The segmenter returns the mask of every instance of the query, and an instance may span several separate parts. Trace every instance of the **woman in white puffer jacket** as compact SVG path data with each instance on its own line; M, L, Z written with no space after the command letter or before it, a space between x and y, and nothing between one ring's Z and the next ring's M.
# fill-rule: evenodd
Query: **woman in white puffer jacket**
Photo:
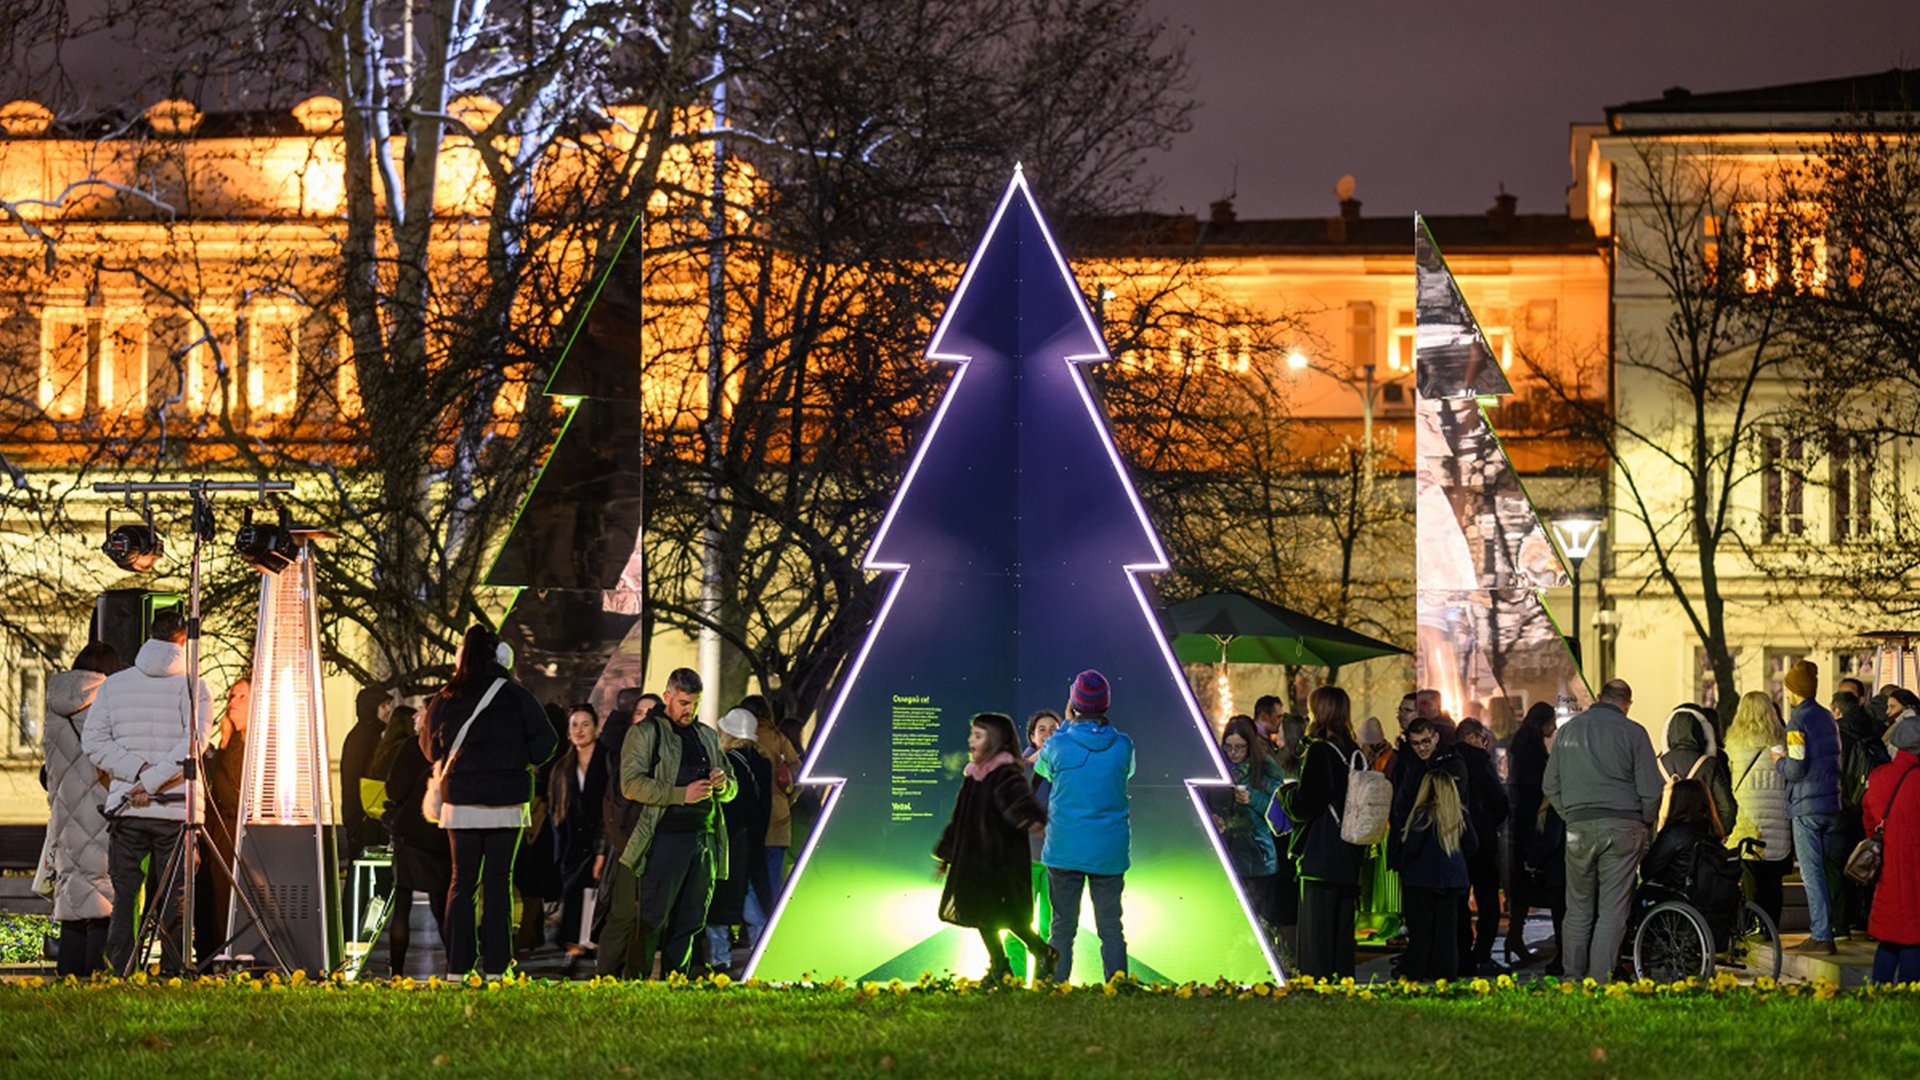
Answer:
M1742 864L1752 884L1752 898L1778 925L1783 901L1782 881L1792 865L1793 850L1787 782L1771 765L1770 751L1786 743L1786 730L1771 696L1761 690L1744 694L1726 735L1726 754L1733 785L1732 791L1739 810L1736 824L1726 841L1731 848L1750 838L1764 845L1757 858L1748 852Z
M100 810L108 791L103 776L83 751L82 740L87 712L106 676L124 667L114 648L102 642L92 642L81 651L71 670L54 674L46 681L44 747L48 775L49 830L54 842L55 882L53 916L60 926L57 973L84 978L106 968L106 945L114 894L108 870L109 827Z

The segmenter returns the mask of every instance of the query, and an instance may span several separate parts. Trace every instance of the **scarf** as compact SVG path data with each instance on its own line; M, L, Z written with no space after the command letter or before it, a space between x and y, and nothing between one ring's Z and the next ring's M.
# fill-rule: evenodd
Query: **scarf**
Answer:
M983 780L994 771L1004 766L1016 764L1016 759L1009 753L1003 750L983 762L969 762L964 769L965 776L978 782Z

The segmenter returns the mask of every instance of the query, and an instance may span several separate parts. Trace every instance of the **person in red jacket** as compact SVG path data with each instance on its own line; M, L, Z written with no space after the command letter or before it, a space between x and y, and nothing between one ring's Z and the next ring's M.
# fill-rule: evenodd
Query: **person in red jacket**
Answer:
M1920 983L1920 782L1906 784L1920 768L1920 714L1909 711L1888 732L1884 740L1894 752L1892 760L1870 772L1862 809L1864 831L1869 835L1884 825L1884 860L1870 910L1869 933L1880 943L1875 956L1872 976L1875 983Z

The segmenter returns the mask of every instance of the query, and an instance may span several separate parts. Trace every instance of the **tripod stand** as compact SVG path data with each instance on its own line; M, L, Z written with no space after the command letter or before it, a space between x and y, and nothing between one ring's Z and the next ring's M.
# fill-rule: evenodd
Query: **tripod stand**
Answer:
M106 494L190 494L190 527L192 542L189 575L186 654L187 754L180 764L183 793L175 797L157 792L152 801L170 802L177 798L184 802L185 818L177 841L164 869L150 880L158 881L143 916L133 950L120 974L127 977L136 970L167 923L168 898L178 889L182 969L200 971L207 962L193 963L194 896L200 840L212 841L199 814L202 806L200 770L207 734L200 707L201 613L204 544L213 538L215 521L209 495L218 492L257 493L263 500L268 492L293 490L291 481L232 482L197 479L187 481L132 482L95 484L94 491ZM214 858L213 863L259 928L275 963L290 971L247 890L235 880L234 867ZM117 816L125 807L124 802L107 816ZM231 836L233 823L226 823Z

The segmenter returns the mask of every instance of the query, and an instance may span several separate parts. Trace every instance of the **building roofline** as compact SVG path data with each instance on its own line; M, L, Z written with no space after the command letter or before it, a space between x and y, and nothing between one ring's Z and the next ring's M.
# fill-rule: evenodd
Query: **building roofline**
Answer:
M1605 112L1610 130L1723 130L1730 127L1754 130L1798 129L1827 130L1850 119L1878 117L1904 118L1891 126L1901 130L1911 129L1916 109L1920 109L1920 69L1894 68L1886 71L1744 89L1695 93L1681 86L1670 87L1658 98L1633 101L1607 107Z

